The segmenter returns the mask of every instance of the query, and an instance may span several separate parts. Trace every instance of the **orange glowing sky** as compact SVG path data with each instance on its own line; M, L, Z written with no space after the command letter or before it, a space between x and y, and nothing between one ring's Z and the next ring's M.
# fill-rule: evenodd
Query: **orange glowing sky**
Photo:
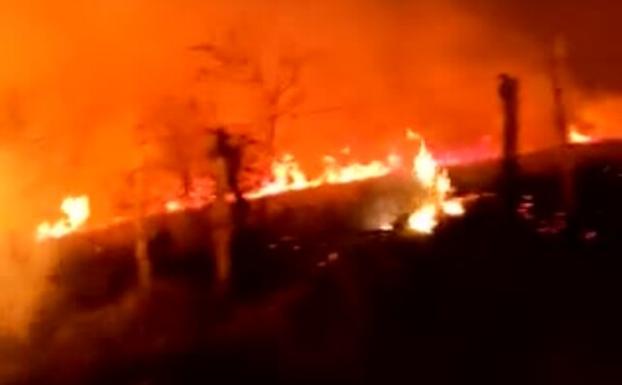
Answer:
M620 99L608 84L618 84L611 68L620 55L610 45L601 43L612 20L604 19L605 26L596 24L599 16L578 8L574 1L566 2L560 17L557 7L481 0L477 1L338 0L334 1L236 0L232 1L104 0L84 2L65 0L4 1L0 21L0 49L3 59L0 76L0 177L11 182L0 188L0 199L12 218L47 217L41 213L54 212L62 195L88 193L93 199L94 212L112 211L113 202L126 192L125 177L139 162L137 126L152 137L170 122L201 152L200 127L216 124L235 125L237 130L260 131L262 113L261 90L239 81L214 77L197 81L198 70L208 64L205 57L187 48L205 42L224 44L234 36L239 53L257 64L267 79L276 76L275 60L294 51L305 57L299 87L304 98L296 114L280 121L277 134L277 148L293 152L309 168L325 153L334 153L346 145L363 158L384 155L402 141L404 127L412 127L426 137L432 148L461 148L482 145L482 141L496 138L500 120L496 95L496 75L506 70L522 78L523 147L543 146L553 140L547 61L551 42L558 33L567 36L569 48L569 93L573 98L573 112L602 135L616 135ZM191 113L181 107L189 100L196 100L197 109ZM166 152L153 145L148 151L156 160ZM595 52L592 61L586 54L588 45Z

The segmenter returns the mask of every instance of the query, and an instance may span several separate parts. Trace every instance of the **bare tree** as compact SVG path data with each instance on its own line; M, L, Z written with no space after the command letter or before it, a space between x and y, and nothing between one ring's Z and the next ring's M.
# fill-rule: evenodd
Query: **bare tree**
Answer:
M192 175L193 167L198 158L198 147L199 127L196 103L193 99L184 100L179 98L168 97L163 99L159 105L145 118L141 130L141 140L156 149L156 154L152 154L150 159L145 159L145 166L152 171L157 170L176 175L179 179L182 189L181 193L185 198L190 195L192 188Z
M285 53L280 53L272 56L270 62L266 63L257 55L242 47L236 35L231 33L225 44L206 43L191 47L192 50L206 54L208 61L205 67L200 70L203 77L215 76L246 84L250 87L254 87L260 90L261 100L257 102L264 107L263 124L265 128L265 141L272 155L274 148L278 127L284 117L296 115L298 109L304 100L304 95L301 85L301 74L308 58L292 49Z
M268 124L268 136L267 140L271 150L274 150L274 144L276 139L277 127L281 119L286 116L295 114L296 109L303 102L304 96L299 86L300 82L300 77L303 61L302 57L292 57L280 57L277 77L274 82L270 84L260 79L259 82L265 86L265 94L268 110L267 122Z
M163 129L162 133L159 140L163 149L163 155L165 164L165 168L177 174L181 180L182 188L182 193L185 197L189 196L192 189L192 167L197 157L196 139L198 135L197 110L196 104L193 100L181 101L171 100L164 108L160 123Z
M151 284L151 265L149 260L148 247L148 243L146 227L146 199L147 201L145 174L146 170L145 147L147 143L146 130L144 126L138 124L136 131L138 138L138 153L137 162L134 166L131 173L130 180L133 192L134 213L135 241L135 247L134 251L138 275L138 280L139 284L142 289L148 289Z

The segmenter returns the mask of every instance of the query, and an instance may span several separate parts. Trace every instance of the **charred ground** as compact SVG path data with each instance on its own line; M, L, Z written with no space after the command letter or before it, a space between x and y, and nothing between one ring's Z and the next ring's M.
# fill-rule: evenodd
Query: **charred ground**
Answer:
M259 220L238 231L234 246L235 258L232 291L225 297L212 292L210 260L199 231L208 231L198 212L181 214L158 222L176 221L175 230L154 231L150 244L155 279L149 292L137 291L131 244L125 242L128 228L109 229L105 246L93 235L69 239L55 245L63 256L52 278L54 289L41 306L28 346L6 342L3 360L15 383L88 384L301 383L536 383L550 384L615 383L622 379L621 314L618 303L622 290L621 231L622 160L620 143L614 142L575 147L577 208L569 230L563 230L569 218L562 216L555 151L534 154L521 159L523 206L515 221L506 218L495 195L483 196L471 205L465 217L444 222L432 237L420 237L394 232L354 231L336 207L309 204L306 209L284 211L267 225ZM453 169L451 175L462 192L496 192L496 165L490 163ZM356 194L345 201L362 199Z

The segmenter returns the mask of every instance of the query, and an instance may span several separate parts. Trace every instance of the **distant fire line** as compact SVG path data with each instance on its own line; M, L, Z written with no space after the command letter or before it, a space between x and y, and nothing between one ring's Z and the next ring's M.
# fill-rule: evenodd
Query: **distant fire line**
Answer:
M262 187L245 195L246 199L257 199L293 191L303 190L328 185L343 184L383 177L402 169L404 164L401 157L396 154L390 154L383 160L377 160L367 163L352 162L341 166L336 158L331 156L324 156L324 170L317 178L309 179L292 154L285 154L273 162L271 168L271 178L263 183ZM419 141L419 152L413 157L411 175L414 181L421 184L425 191L425 195L423 203L414 208L408 219L407 227L414 232L424 234L431 234L439 222L441 216L461 216L465 211L461 198L452 197L453 189L447 171L441 167L428 150L422 136L408 129L406 136L409 141ZM66 197L60 207L65 216L53 223L44 222L37 227L36 236L38 241L61 238L84 227L90 215L89 197L85 196L78 197ZM195 199L192 203L174 199L164 203L163 211L174 212L208 205L213 200L212 196ZM390 230L393 226L384 224L381 230Z

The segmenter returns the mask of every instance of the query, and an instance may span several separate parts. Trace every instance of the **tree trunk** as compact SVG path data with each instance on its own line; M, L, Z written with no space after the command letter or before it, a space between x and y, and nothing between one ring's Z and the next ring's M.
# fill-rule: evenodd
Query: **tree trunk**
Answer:
M134 175L135 205L135 247L134 251L138 275L138 281L140 289L148 289L151 285L151 269L148 252L148 245L145 224L146 211L145 208L145 184L143 172L144 170L144 161L141 156L140 164Z
M501 77L501 83L499 87L499 93L502 102L504 119L503 132L503 174L502 179L503 197L508 216L513 217L519 200L518 183L518 162L517 158L518 154L518 135L519 131L518 114L518 96L519 84L516 78L503 74Z

